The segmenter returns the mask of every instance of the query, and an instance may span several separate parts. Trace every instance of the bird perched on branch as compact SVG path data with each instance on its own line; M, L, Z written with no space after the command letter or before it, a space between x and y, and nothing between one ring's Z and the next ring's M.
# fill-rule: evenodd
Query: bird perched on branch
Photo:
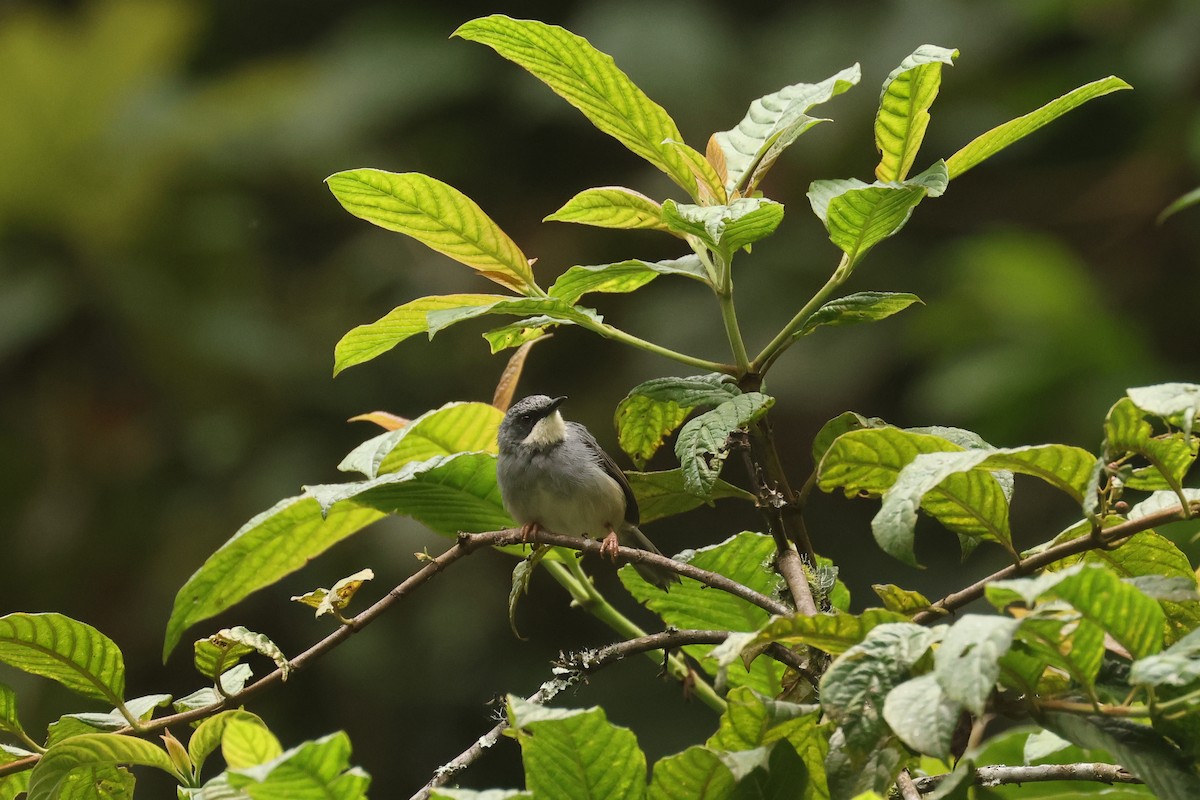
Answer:
M558 534L603 538L601 552L615 558L618 544L662 554L638 528L639 510L628 480L583 424L564 421L558 409L565 397L552 398L535 394L512 404L499 428L498 482L507 511L528 533L538 527ZM647 581L665 590L680 579L673 571L647 564L634 563L634 568Z

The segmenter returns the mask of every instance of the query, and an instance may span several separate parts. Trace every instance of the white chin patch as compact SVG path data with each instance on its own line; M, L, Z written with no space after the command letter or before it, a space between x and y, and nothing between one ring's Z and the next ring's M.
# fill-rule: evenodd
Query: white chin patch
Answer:
M566 433L566 427L560 412L556 410L536 423L529 434L523 441L524 444L538 447L544 447L560 443L564 440Z

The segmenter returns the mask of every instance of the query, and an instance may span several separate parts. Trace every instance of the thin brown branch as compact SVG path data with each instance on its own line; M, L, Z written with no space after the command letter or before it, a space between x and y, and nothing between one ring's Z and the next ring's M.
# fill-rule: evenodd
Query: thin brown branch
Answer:
M924 624L943 620L947 612L951 612L983 596L988 585L997 581L1020 577L1034 572L1063 559L1095 549L1115 547L1130 537L1159 525L1186 519L1191 514L1200 513L1200 503L1193 503L1188 511L1177 505L1133 520L1129 520L1099 531L1093 536L1085 535L1035 553L935 602L929 609L914 616L913 622Z
M1103 763L1076 763L1072 764L1052 764L1029 766L985 766L977 768L974 780L975 785L989 787L1007 784L1059 781L1089 781L1110 784L1117 783L1138 784L1143 782L1119 765ZM947 776L939 775L919 778L914 781L916 788L922 793L932 792Z
M921 793L916 786L907 769L904 769L898 774L896 780L896 785L903 800L921 800Z
M564 689L574 684L580 677L633 655L655 650L671 651L692 644L721 644L728 638L731 632L720 630L669 629L662 632L626 640L595 649L584 650L563 655L558 663L571 672L565 677L545 683L528 701L541 704L547 702ZM502 720L456 757L437 769L430 781L413 795L409 800L426 800L434 788L445 785L451 778L474 762L501 737L508 726L507 720ZM804 666L795 652L774 644L766 654L793 668L801 670ZM812 706L813 711L819 710L819 706Z
M476 534L459 534L454 545L438 556L429 560L416 572L371 606L358 614L289 662L291 672L299 671L375 620L397 602L426 583L456 561L482 548L520 544L525 541L519 529L504 529ZM791 613L787 606L724 576L645 551L619 546L616 557L617 561L642 562L658 565L740 597L774 614ZM145 736L159 732L171 726L186 724L206 718L228 708L236 708L249 698L284 679L282 671L277 669L239 691L211 704L142 723L136 731L129 727L118 730L116 734ZM600 542L538 531L533 538L537 542L600 555ZM42 757L36 754L0 766L0 777L32 768Z

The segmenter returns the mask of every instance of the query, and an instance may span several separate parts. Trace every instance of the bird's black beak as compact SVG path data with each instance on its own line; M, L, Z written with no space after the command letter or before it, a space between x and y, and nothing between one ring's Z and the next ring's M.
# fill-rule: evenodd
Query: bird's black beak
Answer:
M566 396L562 396L553 398L547 412L548 413L552 412L558 408L567 398Z

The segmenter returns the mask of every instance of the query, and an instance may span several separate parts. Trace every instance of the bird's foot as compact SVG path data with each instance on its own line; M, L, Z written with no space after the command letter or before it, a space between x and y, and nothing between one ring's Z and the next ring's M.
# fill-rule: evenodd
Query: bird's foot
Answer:
M615 531L610 531L606 537L602 541L600 547L600 554L607 557L611 560L615 562L618 554L619 542L617 535Z
M533 542L537 533L541 529L537 522L531 522L522 525L520 531L521 533L522 543L529 544Z

